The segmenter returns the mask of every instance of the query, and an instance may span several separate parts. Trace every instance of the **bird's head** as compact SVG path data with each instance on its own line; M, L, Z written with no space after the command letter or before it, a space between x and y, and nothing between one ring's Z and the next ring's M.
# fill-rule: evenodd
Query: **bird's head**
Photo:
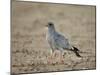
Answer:
M47 22L49 23L45 26L48 28L54 28L54 24L51 22Z
M55 33L56 31L53 23L52 22L48 22L48 25L47 23L46 28L47 32L49 32L49 34Z

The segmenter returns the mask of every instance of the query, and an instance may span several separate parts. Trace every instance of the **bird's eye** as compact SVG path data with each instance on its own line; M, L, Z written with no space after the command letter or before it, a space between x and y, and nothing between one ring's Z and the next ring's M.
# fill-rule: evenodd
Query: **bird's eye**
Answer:
M48 23L49 26L53 26L53 23L49 22L51 23Z

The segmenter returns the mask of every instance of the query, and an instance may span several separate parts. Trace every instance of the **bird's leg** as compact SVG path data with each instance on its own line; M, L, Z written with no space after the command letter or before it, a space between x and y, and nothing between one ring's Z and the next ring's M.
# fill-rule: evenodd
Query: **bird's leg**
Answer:
M64 53L65 52L61 51L61 62L64 63Z
M51 57L52 58L53 58L55 54L55 52L52 48Z
M53 57L57 58L55 57L57 57L57 52L55 50L53 53Z
M61 51L60 54L60 59L61 63L64 63L63 51Z
M48 58L48 63L51 64L52 64L53 60L52 62L54 52L53 48L52 50L49 57Z
M54 50L52 46L50 46L52 50L51 51L50 57L52 58L53 56Z

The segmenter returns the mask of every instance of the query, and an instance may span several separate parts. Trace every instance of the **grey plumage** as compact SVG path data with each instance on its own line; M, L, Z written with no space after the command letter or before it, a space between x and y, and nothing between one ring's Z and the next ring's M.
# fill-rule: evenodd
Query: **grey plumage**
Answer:
M47 26L48 26L47 39L50 46L52 50L52 51L57 50L63 51L64 50L68 50L72 51L77 55L75 56L81 57L78 52L79 50L75 47L70 44L68 39L64 37L64 36L60 34L56 31L53 23L51 22L49 22Z

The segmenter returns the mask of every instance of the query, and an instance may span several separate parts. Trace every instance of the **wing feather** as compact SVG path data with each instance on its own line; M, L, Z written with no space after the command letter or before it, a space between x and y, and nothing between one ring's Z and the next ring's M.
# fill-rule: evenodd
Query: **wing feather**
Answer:
M55 37L54 38L56 47L64 48L68 48L69 50L70 45L68 39L66 38L62 35L57 33Z

